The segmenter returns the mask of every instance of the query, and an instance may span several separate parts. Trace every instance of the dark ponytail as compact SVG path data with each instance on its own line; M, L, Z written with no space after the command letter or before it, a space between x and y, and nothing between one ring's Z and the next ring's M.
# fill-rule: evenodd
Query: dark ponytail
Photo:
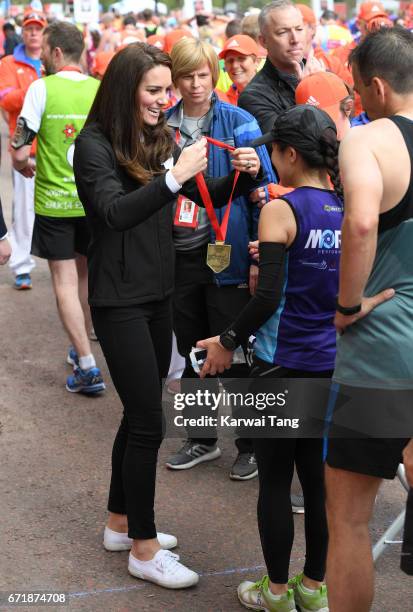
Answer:
M320 142L321 153L323 157L325 168L326 168L337 195L342 199L344 199L343 188L341 182L339 170L338 157L339 142L338 142L336 133L333 129L327 128L323 133Z

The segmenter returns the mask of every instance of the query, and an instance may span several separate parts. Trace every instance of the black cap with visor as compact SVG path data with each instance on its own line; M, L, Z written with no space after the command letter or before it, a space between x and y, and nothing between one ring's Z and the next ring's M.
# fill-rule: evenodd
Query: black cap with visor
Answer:
M278 116L271 131L252 141L249 145L254 147L275 142L293 146L300 150L305 150L310 152L318 149L321 137L324 131L328 128L332 129L337 133L336 126L334 122L326 112L311 105L296 105Z

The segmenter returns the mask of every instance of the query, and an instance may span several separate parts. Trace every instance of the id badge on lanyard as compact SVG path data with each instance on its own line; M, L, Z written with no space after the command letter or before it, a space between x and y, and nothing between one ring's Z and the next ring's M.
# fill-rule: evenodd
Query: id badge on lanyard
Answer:
M189 227L196 229L198 226L199 206L197 204L181 195L180 195L177 202L174 222L174 226Z
M174 226L186 227L194 229L198 227L199 210L199 206L194 202L181 195L177 199L176 211L174 219ZM179 144L180 136L179 130L177 130L175 137L177 144Z

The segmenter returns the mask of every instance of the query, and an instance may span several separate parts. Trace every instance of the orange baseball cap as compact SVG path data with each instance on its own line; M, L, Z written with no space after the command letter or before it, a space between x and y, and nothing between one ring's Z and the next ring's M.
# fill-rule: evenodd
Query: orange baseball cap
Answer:
M383 5L381 2L368 1L361 4L359 8L359 12L357 16L358 19L368 22L372 18L381 16L388 17Z
M314 11L308 6L304 4L295 4L295 7L301 12L304 22L305 23L311 25L317 25L317 20Z
M39 12L31 10L25 12L23 19L22 26L23 28L30 25L38 25L44 28L47 26L47 21L45 15Z
M190 31L183 29L175 29L165 35L164 50L166 53L170 53L175 44L180 40L184 38L195 38Z
M317 72L302 79L298 85L295 92L295 98L296 104L307 104L318 108L327 112L336 123L340 116L340 102L349 95L348 91L342 79L333 73L329 72Z
M156 35L156 34L148 37L146 43L156 47L162 51L164 51L165 43L165 38L164 36Z
M219 59L224 59L227 53L231 51L238 53L245 56L252 55L259 56L260 52L259 46L257 44L254 39L247 35L238 34L231 37L226 41L224 46L222 50L219 54Z

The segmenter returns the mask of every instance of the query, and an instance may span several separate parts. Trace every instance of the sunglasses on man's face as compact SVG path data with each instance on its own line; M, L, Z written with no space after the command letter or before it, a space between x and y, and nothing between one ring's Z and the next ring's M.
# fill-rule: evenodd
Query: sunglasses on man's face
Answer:
M33 13L26 15L23 20L23 26L27 21L31 20L35 20L34 19L40 22L43 22L43 19L39 14Z

